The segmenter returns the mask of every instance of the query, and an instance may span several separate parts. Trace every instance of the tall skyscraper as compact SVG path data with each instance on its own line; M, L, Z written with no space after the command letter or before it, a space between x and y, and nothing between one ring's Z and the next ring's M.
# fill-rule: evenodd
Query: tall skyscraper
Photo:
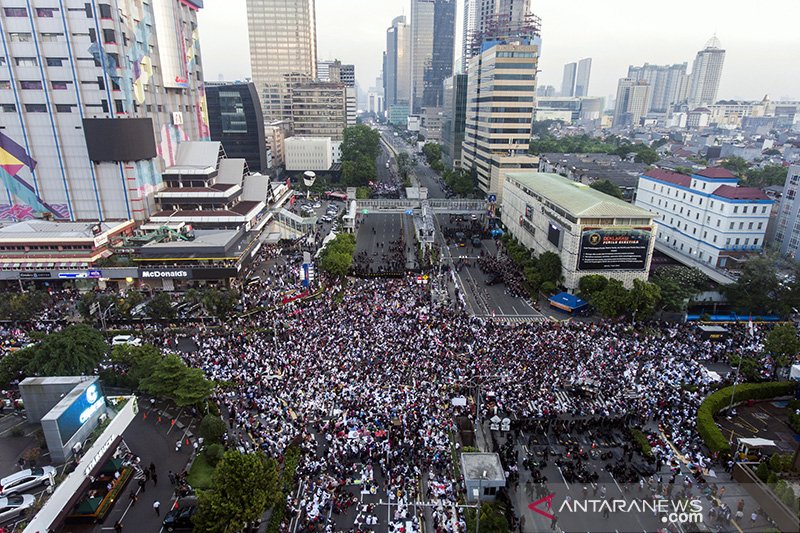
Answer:
M560 96L575 96L575 87L577 68L577 63L572 62L564 65L561 89L561 93Z
M462 154L462 167L476 173L479 188L486 193L495 194L501 202L505 172L515 169L534 169L538 167L538 158L528 153L534 107L536 79L541 40L536 33L500 41L471 58L468 73L466 122Z
M385 59L385 66L383 79L385 90L384 101L387 109L397 104L405 104L407 107L410 101L411 73L411 27L407 24L405 15L393 19L391 27L387 29L386 36L387 41Z
M688 101L690 108L714 104L716 100L725 56L725 50L721 48L721 43L714 35L706 44L703 50L698 52L694 61L690 78L688 96Z
M227 157L245 159L250 172L266 173L268 166L265 147L266 143L263 115L260 105L260 101L255 85L251 82L243 83L236 82L232 83L208 83L206 88L208 104L208 112L211 140L222 142Z
M453 74L453 62L456 0L411 0L411 113L416 114L426 107L440 107L442 103L442 81Z
M479 51L480 45L475 41L480 41L483 34L493 26L500 24L521 24L529 13L530 0L464 0L462 44L462 62L461 69L464 73L468 67L469 59Z
M575 92L574 96L580 97L583 96L588 96L588 90L590 79L592 60L591 58L585 58L578 61L577 73L575 85Z
M614 127L623 127L628 126L635 127L639 125L642 117L646 115L650 99L650 85L645 81L641 81L630 78L621 78L618 83L618 89L616 99L613 123Z
M467 74L456 74L444 80L443 97L441 141L442 155L446 164L461 167L462 146L465 131L467 87L468 79Z
M317 46L315 10L315 0L247 0L248 28L252 76L262 100L262 107L267 122L291 118L291 101L289 91L290 85L300 79L312 80L316 78Z
M106 0L102 3L42 0L3 0L0 15L0 35L6 52L0 55L0 185L0 220L14 221L42 217L58 220L93 220L146 219L155 207L153 194L163 186L161 174L166 167L174 164L177 147L182 141L207 139L209 135L197 24L197 12L203 5L201 0L152 0L148 2Z
M648 113L666 113L675 105L685 101L688 86L687 63L668 65L653 65L646 63L642 66L629 66L627 77L639 81L646 81L650 86L650 101L648 107Z

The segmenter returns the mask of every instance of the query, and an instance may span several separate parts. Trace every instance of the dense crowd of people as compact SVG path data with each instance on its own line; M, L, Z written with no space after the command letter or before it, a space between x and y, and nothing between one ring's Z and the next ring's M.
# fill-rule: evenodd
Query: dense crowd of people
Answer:
M722 360L730 354L748 355L760 352L759 340L738 331L725 342L704 341L686 326L658 325L643 332L625 323L542 322L517 326L477 325L461 312L430 302L425 291L411 281L401 280L357 280L345 291L334 290L327 296L263 319L274 326L274 333L261 328L250 333L196 334L197 351L183 354L190 364L202 368L209 378L232 384L217 396L245 447L279 457L291 443L301 442L309 452L300 471L305 487L301 500L288 503L306 526L328 523L328 516L355 504L353 486L387 495L396 506L393 518L398 524L415 519L410 503L422 499L441 503L434 514L438 531L463 531L463 519L456 509L459 483L452 468L449 438L456 416L476 417L474 404L454 407L449 399L482 384L491 384L492 400L483 403L477 416L484 421L496 414L511 417L518 426L535 421L578 420L588 426L592 421L632 419L658 422L681 454L707 464L692 420L713 379L701 363ZM591 480L592 474L577 460L564 465L577 481ZM664 464L674 459L674 449L654 442L656 454ZM368 509L357 511L366 524L371 515ZM590 391L593 384L603 384L602 389Z

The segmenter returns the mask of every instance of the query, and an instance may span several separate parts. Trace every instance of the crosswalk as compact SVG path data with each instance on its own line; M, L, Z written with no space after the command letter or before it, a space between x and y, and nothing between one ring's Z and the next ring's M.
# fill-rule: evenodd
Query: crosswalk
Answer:
M548 319L542 315L501 315L499 316L488 316L484 317L495 323L500 324L515 325L538 322L543 322Z

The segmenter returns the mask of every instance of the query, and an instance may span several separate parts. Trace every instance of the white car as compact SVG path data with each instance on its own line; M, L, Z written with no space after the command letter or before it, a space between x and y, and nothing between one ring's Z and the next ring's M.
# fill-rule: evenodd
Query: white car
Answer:
M26 512L30 508L32 507L36 499L33 495L26 494L24 495L11 495L0 499L0 523L5 522L10 519L18 517Z
M45 466L20 471L0 479L0 494L5 496L12 494L23 493L31 489L50 482L51 476L56 476L56 469L51 466Z
M112 346L120 345L141 346L142 340L138 338L131 335L118 335L112 338Z

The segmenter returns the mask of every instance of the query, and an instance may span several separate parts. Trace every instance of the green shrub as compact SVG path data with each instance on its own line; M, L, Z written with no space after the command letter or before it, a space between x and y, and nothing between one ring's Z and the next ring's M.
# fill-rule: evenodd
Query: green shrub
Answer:
M766 462L761 462L758 466L756 470L756 475L762 482L766 482L769 477L770 472L770 468Z
M204 452L207 462L213 467L215 467L223 457L225 452L224 447L220 444L216 443L208 446Z
M637 445L641 451L643 455L648 457L652 456L652 450L646 435L638 429L631 429L631 434L634 441Z
M733 386L718 390L707 397L698 409L697 416L696 429L707 447L713 452L729 455L732 451L730 444L716 424L714 417L718 412L730 405L733 392ZM792 394L796 385L792 382L767 382L765 383L746 383L737 385L733 399L733 403L749 400L757 400L768 399Z
M800 400L793 400L789 402L788 408L788 422L790 426L796 433L800 433L800 414L797 412L800 411Z

